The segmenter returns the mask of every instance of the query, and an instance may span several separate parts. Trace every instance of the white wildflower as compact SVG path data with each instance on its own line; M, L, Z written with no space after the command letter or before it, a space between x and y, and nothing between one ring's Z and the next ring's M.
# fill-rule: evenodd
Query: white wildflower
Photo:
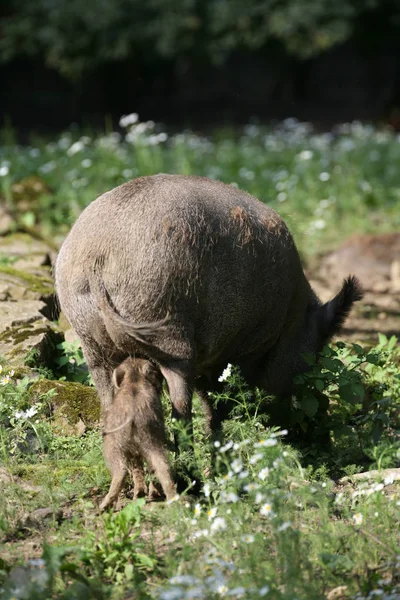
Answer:
M264 501L265 497L262 493L258 492L257 493L255 499L255 503L258 504L259 504Z
M221 375L218 379L219 382L223 382L227 380L230 376L231 374L232 366L229 362L227 366Z
M69 149L67 150L67 154L70 156L72 156L83 150L84 146L84 142L81 140L79 140L71 145Z
M313 228L319 230L321 230L325 228L326 227L326 223L324 219L316 219L312 224Z
M0 384L2 385L6 385L10 383L10 379L9 375L7 375L3 377L0 380Z
M281 532L286 531L290 526L291 528L291 523L292 522L288 521L286 522L285 522L281 525L278 527L278 531Z
M132 114L124 115L120 118L119 123L120 127L125 128L126 128L138 122L139 117L137 113L130 113Z
M220 448L220 452L223 453L231 449L232 449L233 445L233 441L230 441L225 444L225 445Z
M0 168L0 177L4 177L8 175L9 171L9 167L7 165L3 164Z
M303 161L310 160L313 156L313 152L309 150L304 150L297 155L297 157L301 160L305 160Z
M241 460L239 458L232 461L231 466L234 473L239 473L243 468L243 464Z
M254 535L248 534L246 534L241 537L241 541L248 544L253 543L255 538L254 539Z
M227 529L227 525L225 519L222 517L216 517L212 523L210 527L210 531L213 532L222 531Z
M263 458L263 454L261 453L257 453L253 455L252 455L249 460L250 464L254 464L259 461L259 460Z
M203 492L205 497L209 497L211 492L211 488L209 483L205 483L204 487L203 488Z
M197 503L194 508L194 516L196 516L196 517L200 515L202 511L202 508L200 504L198 503Z
M327 172L321 172L319 176L320 181L326 182L327 181L330 179L330 174Z
M174 495L171 499L167 500L166 504L168 504L168 505L173 503L179 500L180 497L179 494Z
M227 595L229 596L242 597L246 592L246 588L242 587L244 586L239 586L239 587L231 589L228 593Z
M262 586L264 587L260 588L258 592L261 597L262 595L262 597L269 593L270 589L269 586Z
M239 498L237 494L233 492L230 492L226 494L225 493L224 498L225 502L228 502L235 503L239 501Z
M270 471L268 467L265 467L259 472L258 476L263 482L269 475L269 473Z
M277 440L274 438L269 438L261 440L253 445L255 446L253 447L271 447L276 445L277 444Z
M226 595L226 594L229 590L229 589L225 584L218 586L217 591L220 595Z
M212 507L214 508L209 509L207 513L208 517L209 522L210 521L216 517L217 512L217 508L216 507Z
M260 509L260 514L264 516L270 516L270 517L274 515L272 508L272 505L269 503L267 502L263 504Z
M88 158L82 160L81 165L83 168L89 168L92 164L92 160Z
M260 486L259 484L254 482L251 482L246 485L245 485L243 489L248 492L256 491Z
M353 515L353 518L355 525L361 525L363 522L363 517L362 513L357 513Z

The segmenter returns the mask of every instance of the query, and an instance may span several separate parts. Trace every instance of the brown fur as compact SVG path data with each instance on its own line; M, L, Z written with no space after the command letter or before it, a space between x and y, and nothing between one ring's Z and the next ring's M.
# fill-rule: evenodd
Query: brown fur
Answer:
M274 210L236 187L200 177L161 174L131 181L99 197L84 210L64 242L56 262L56 286L62 310L80 338L87 363L97 388L104 410L108 409L112 401L112 371L128 356L148 358L157 363L168 384L174 417L191 422L192 394L195 387L206 400L206 392L217 388L219 376L228 362L238 365L248 382L282 398L290 396L293 378L306 368L302 354L319 351L337 330L354 303L361 295L357 280L351 279L342 284L342 289L332 301L322 304L306 279L295 244L284 222ZM247 240L251 238L251 244L243 245L243 229Z
M147 491L144 477L143 460L147 462L150 468L158 478L168 500L175 496L176 490L167 458L165 433L163 415L160 397L162 377L158 369L147 360L127 358L113 373L114 395L111 407L104 412L104 455L112 477L110 489L100 506L101 511L116 503L126 475L129 471L134 483L134 498L146 495Z

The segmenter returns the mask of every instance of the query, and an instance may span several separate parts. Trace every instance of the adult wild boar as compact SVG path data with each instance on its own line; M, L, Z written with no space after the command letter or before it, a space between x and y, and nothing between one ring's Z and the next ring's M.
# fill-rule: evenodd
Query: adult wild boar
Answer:
M112 371L128 356L148 358L157 363L167 382L174 416L191 421L192 388L213 389L218 377L228 362L238 365L247 381L283 398L290 391L293 377L305 368L301 354L318 351L340 329L354 302L362 297L361 287L354 276L345 280L339 294L323 305L310 286L303 272L295 243L284 222L272 209L248 194L230 185L200 177L160 174L133 180L102 195L85 209L72 228L59 253L55 269L56 285L61 307L79 337L104 409L112 403Z

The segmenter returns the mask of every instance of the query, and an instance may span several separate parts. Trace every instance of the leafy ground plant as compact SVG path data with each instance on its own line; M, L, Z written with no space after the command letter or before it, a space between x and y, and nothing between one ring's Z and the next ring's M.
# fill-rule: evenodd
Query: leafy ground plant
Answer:
M10 598L134 598L168 600L237 598L287 600L331 599L340 592L343 598L372 600L376 596L391 600L400 595L398 522L400 472L382 470L384 466L397 467L394 411L399 404L398 347L394 339L381 338L378 346L366 350L354 345L325 348L320 365L313 365L299 386L305 396L313 389L330 397L329 421L334 440L328 453L311 446L298 449L288 442L288 431L269 426L267 413L271 400L245 384L233 366L220 375L225 389L214 400L233 403L233 412L224 427L224 438L213 443L214 472L208 470L210 453L204 436L199 435L202 425L195 419L196 455L203 473L203 492L195 498L185 494L169 504L128 503L120 512L96 516L96 504L107 489L107 475L101 458L101 439L97 432L78 438L56 438L41 452L28 457L8 455L7 468L19 476L0 501L0 515L8 548L18 551L35 533L19 527L13 512L21 515L23 505L31 510L50 501L56 507L63 507L64 521L49 523L38 539L48 541L42 554L21 563L15 554L5 554L0 571L0 597ZM28 499L18 488L18 481L25 473L44 489ZM378 476L363 478L341 477L369 467L378 469ZM372 435L376 414L384 425L377 439ZM372 459L377 448L381 458L382 448L392 448L379 460ZM10 427L4 427L3 435L10 436ZM290 410L296 415L299 408L294 404ZM344 422L351 432L341 431ZM367 391L363 398L360 385ZM52 481L47 477L51 468Z

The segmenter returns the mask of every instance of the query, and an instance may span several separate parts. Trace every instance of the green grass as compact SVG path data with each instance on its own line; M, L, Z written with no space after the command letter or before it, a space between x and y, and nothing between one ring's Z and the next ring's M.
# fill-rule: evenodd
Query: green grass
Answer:
M214 400L234 399L237 405L224 428L224 440L215 444L215 474L204 476L204 492L197 498L186 495L169 504L128 503L121 512L97 516L98 502L106 492L109 480L102 456L100 431L94 429L81 436L55 436L43 401L37 405L35 414L25 407L26 386L15 383L13 375L0 390L2 461L15 480L4 487L0 500L0 530L5 543L0 564L0 597L5 599L152 598L163 600L198 598L265 598L284 600L323 599L342 585L342 598L397 598L400 591L398 526L400 510L400 481L381 470L399 465L398 412L400 401L400 381L398 377L399 347L395 338L388 340L382 336L378 345L367 351L356 345L325 349L321 365L315 365L299 385L297 400L290 410L296 422L310 425L315 414L309 395L319 380L318 389L331 398L329 425L333 442L330 451L309 440L306 445L286 441L287 432L269 426L265 411L269 401L260 391L250 389L234 368L226 372L225 391ZM197 460L203 474L210 465L210 453L199 405L195 402L195 435ZM43 527L23 527L24 515L42 507L51 508L54 514ZM352 479L351 474L377 468L382 474L371 481ZM41 437L39 444L25 444L29 432ZM36 550L21 556L29 541L34 539ZM65 519L60 523L56 517L58 508L62 507ZM172 430L170 411L166 410L168 431ZM304 412L299 422L299 405Z
M42 232L60 237L66 232L83 208L100 194L134 177L161 172L202 175L236 184L274 207L287 221L303 254L310 256L324 249L333 247L354 232L371 232L399 230L400 175L397 165L400 159L400 146L397 135L388 129L381 130L356 123L338 128L333 133L315 134L308 125L289 120L273 129L265 129L252 124L237 132L218 132L208 137L189 132L169 135L150 123L137 123L124 133L92 134L79 136L76 131L67 132L48 144L40 139L32 140L32 146L4 145L0 147L0 193L17 212L20 206L19 218L28 227L39 224Z

